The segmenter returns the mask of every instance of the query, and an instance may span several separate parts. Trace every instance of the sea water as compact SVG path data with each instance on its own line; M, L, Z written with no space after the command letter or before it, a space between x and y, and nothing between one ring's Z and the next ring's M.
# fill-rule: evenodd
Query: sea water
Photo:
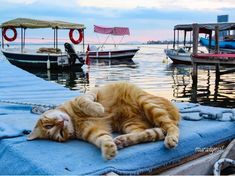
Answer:
M82 68L68 71L38 71L40 70L29 71L37 76L49 81L55 82L73 91L77 91L80 93L84 93L94 87L97 87L109 83L119 81L125 81L137 84L146 91L155 95L164 97L174 101L179 101L199 103L205 105L225 107L231 107L235 108L235 73L221 75L219 80L215 78L215 66L200 66L198 72L198 81L197 85L193 84L191 76L192 69L192 65L173 64L171 60L165 58L164 49L168 47L165 45L119 45L119 49L139 48L140 49L136 54L132 61L122 61L102 60L92 59L89 66L83 66ZM114 46L108 45L103 46L108 50ZM63 44L59 47L63 50ZM40 47L35 45L31 47ZM222 72L224 69L222 66Z

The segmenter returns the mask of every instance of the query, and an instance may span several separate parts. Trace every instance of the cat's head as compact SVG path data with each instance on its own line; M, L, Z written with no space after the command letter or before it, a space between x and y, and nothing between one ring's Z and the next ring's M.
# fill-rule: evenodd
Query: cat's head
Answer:
M36 125L30 134L29 134L27 139L29 140L33 140L38 138L41 139L46 139L53 140L61 142L65 141L72 137L72 136L74 132L73 125L69 116L65 113L59 110L50 110L44 113L43 113L37 122Z

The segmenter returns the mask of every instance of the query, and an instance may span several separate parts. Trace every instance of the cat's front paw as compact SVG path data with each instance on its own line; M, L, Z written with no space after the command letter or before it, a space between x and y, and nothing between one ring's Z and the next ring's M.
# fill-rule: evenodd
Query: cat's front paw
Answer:
M164 142L165 146L169 149L174 148L177 146L178 142L178 137L173 135L169 135L171 136L166 136Z
M117 148L116 144L112 141L106 141L108 142L104 142L101 147L103 159L104 158L108 160L112 159L116 156L117 152Z
M103 116L104 115L104 111L105 111L103 106L99 103L93 102L93 104L91 108L93 110L91 112L93 116Z

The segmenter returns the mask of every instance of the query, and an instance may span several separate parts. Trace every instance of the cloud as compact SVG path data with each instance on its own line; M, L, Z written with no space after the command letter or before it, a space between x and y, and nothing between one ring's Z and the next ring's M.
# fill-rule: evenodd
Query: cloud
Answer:
M26 4L26 5L35 3L37 0L3 0L7 3L16 4Z
M235 8L235 5L234 0L182 0L166 0L162 1L158 0L118 0L113 1L107 0L98 0L100 1L94 0L78 0L76 1L79 6L88 7L106 8L121 9L132 9L141 7L146 8L152 8L169 10L172 9L176 10L180 8L180 9L199 10L217 10L225 8Z

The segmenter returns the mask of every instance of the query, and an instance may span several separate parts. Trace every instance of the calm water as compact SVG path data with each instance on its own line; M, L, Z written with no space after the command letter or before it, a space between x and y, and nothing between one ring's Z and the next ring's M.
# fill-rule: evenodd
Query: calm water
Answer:
M221 76L219 81L215 79L215 70L214 66L203 66L199 67L199 72L197 88L195 90L195 85L192 85L191 72L192 68L191 65L173 65L170 60L167 60L163 50L167 47L164 45L139 45L137 46L119 46L119 48L124 48L139 47L140 49L134 58L132 62L121 62L106 60L91 60L91 63L89 67L86 66L79 70L54 72L50 71L30 71L34 74L46 80L55 82L64 86L74 91L79 91L80 93L84 93L92 88L108 83L118 81L128 81L137 84L145 90L153 94L163 96L169 99L173 100L191 102L198 102L205 105L227 107L235 107L235 73L227 74ZM106 46L107 48L111 46Z

